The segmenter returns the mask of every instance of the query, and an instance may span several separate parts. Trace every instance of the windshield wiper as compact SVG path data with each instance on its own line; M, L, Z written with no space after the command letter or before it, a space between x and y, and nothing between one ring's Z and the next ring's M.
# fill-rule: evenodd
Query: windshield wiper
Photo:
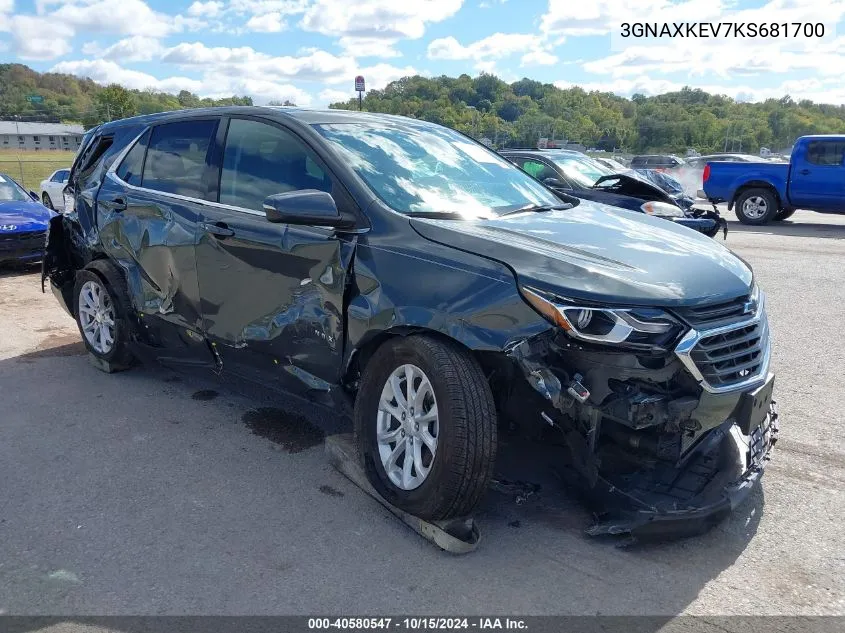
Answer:
M573 208L574 204L566 203L560 204L534 205L528 205L502 214L498 217L502 217L520 213L531 212L546 212L556 210L564 210Z

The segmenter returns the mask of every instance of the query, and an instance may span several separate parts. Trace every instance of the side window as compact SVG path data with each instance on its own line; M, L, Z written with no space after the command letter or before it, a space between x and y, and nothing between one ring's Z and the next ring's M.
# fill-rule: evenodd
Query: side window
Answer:
M825 166L841 166L843 163L843 156L845 153L845 142L839 141L816 141L808 143L807 158L808 162L818 165Z
M520 165L525 172L537 179L542 181L547 178L555 178L560 180L560 178L556 172L543 163L529 159L519 159Z
M210 199L207 183L207 158L217 126L217 119L211 120L192 120L161 124L153 128L148 142L141 183L143 187L163 192L203 199Z
M304 189L315 189L332 193L332 182L330 176L325 172L309 149L293 135L277 127L260 122L240 119L231 119L224 148L219 197L220 203L261 211L265 198L275 194Z
M144 157L147 152L147 142L150 138L150 134L148 130L129 151L123 159L123 161L117 169L117 177L123 181L137 187L141 187L141 172L144 168Z
M61 183L67 181L68 171L66 170L59 170L51 177L51 182Z

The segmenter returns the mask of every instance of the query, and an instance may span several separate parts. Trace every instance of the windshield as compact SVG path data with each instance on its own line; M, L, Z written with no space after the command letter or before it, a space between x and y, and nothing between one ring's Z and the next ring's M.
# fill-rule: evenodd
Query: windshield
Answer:
M16 182L7 176L0 174L0 201L29 201L31 198Z
M554 155L549 158L562 170L566 177L584 187L591 187L595 184L597 180L603 176L615 173L614 171L602 165L589 157Z
M387 123L351 123L314 125L316 129L351 166L380 199L393 209L405 214L426 213L458 214L467 217L490 217L528 206L561 204L560 200L539 183L497 154L450 129L430 124L410 122L398 124Z

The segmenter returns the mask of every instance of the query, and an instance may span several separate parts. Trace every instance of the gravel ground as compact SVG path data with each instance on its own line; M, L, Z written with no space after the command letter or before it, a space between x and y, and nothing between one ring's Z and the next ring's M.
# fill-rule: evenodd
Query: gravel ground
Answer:
M845 437L842 370L845 366L845 340L841 335L845 301L845 218L799 212L788 223L752 230L733 222L727 244L752 264L769 300L782 432L761 490L726 522L704 536L670 544L618 549L613 541L588 539L582 535L591 518L552 484L519 506L507 494L491 493L478 517L484 539L475 553L457 558L433 548L327 465L321 437L344 426L334 413L233 384L150 366L108 376L90 366L73 323L50 294L41 295L37 272L0 272L0 614L296 614L330 613L542 614L845 614Z

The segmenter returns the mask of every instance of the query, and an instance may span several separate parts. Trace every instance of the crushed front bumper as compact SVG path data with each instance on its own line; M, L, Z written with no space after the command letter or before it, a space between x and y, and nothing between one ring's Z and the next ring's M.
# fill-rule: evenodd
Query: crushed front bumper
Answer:
M761 478L778 435L778 416L776 403L771 401L769 413L763 423L748 436L744 436L737 425L730 420L713 431L709 439L691 453L682 469L677 470L671 483L658 482L647 493L639 495L632 491L618 488L610 482L601 478L600 485L606 508L618 503L616 508L605 511L597 523L587 530L588 535L629 535L640 541L657 540L699 535L711 529L747 500ZM701 462L715 459L720 471L701 490L685 499L683 493L689 491L685 486L689 480L705 476L700 469ZM667 504L668 492L681 492L675 501Z

